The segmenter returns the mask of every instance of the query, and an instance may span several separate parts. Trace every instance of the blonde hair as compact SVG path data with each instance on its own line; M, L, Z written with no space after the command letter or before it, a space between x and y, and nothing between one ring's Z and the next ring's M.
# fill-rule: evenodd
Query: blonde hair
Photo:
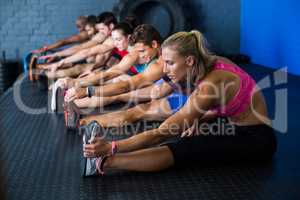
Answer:
M192 83L196 83L203 78L212 70L213 66L216 61L216 57L207 49L206 45L207 43L202 33L196 30L189 32L178 32L172 35L165 40L162 45L162 48L171 47L177 51L181 56L194 56L196 60L195 65L192 67L191 76L189 79Z

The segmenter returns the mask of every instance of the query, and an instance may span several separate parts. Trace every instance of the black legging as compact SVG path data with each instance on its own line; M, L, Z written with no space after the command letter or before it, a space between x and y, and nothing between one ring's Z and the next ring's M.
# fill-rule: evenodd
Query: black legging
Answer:
M277 143L274 131L271 127L263 124L250 126L236 126L229 124L227 120L219 118L218 119L210 122L209 125L213 131L205 132L206 134L190 137L185 137L176 142L167 144L167 145L173 154L175 162L175 165L185 165L186 163L197 162L199 163L214 162L249 161L259 161L271 159L277 148ZM216 130L216 122L220 125L223 130ZM204 130L208 130L206 126Z

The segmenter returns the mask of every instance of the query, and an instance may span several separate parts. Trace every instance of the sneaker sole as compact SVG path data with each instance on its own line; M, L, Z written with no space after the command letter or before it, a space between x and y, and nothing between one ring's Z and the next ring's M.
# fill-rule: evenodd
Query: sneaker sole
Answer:
M31 60L30 58L29 69L29 80L31 81L35 81L34 74L34 70L35 70L38 58L36 55L32 55Z

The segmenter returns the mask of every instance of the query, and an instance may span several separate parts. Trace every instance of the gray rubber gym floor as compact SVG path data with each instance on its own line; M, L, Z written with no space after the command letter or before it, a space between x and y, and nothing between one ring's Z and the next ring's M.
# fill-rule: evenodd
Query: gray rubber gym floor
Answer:
M3 169L5 177L7 199L22 199L26 200L33 199L41 200L56 199L72 200L79 199L244 199L300 199L300 163L299 159L300 147L300 137L298 130L300 108L296 105L300 102L300 96L299 92L300 78L289 75L287 84L283 84L271 87L265 91L269 109L274 118L275 96L274 90L288 88L288 132L284 134L277 132L278 150L272 162L266 163L236 163L220 165L197 165L184 168L174 168L158 173L142 173L122 172L112 175L94 178L81 178L80 173L81 139L77 134L65 132L64 127L63 116L51 113L39 114L27 114L18 108L13 98L15 90L9 89L0 99L0 143L2 151ZM48 100L46 92L40 91L26 79L22 85L21 99L24 104L33 108L47 108ZM243 67L259 81L267 75L272 75L273 70L253 65L247 65ZM273 77L270 82L274 84Z

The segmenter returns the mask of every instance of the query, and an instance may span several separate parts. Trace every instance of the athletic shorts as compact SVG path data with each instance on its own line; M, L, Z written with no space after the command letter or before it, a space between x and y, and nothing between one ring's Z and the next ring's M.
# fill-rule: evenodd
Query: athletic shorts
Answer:
M173 114L177 112L183 107L186 102L188 98L189 97L181 93L174 91L174 92L167 97L166 97ZM155 84L160 85L165 81L162 79L161 79L157 81L156 80Z
M193 163L198 163L202 164L220 162L224 163L228 162L245 161L261 161L270 160L276 151L277 143L273 128L266 125L239 126L230 124L226 118L216 118L218 119L212 120L205 125L203 123L199 124L197 131L201 130L203 134L196 136L180 138L178 141L166 144L173 154L175 165L181 166Z

